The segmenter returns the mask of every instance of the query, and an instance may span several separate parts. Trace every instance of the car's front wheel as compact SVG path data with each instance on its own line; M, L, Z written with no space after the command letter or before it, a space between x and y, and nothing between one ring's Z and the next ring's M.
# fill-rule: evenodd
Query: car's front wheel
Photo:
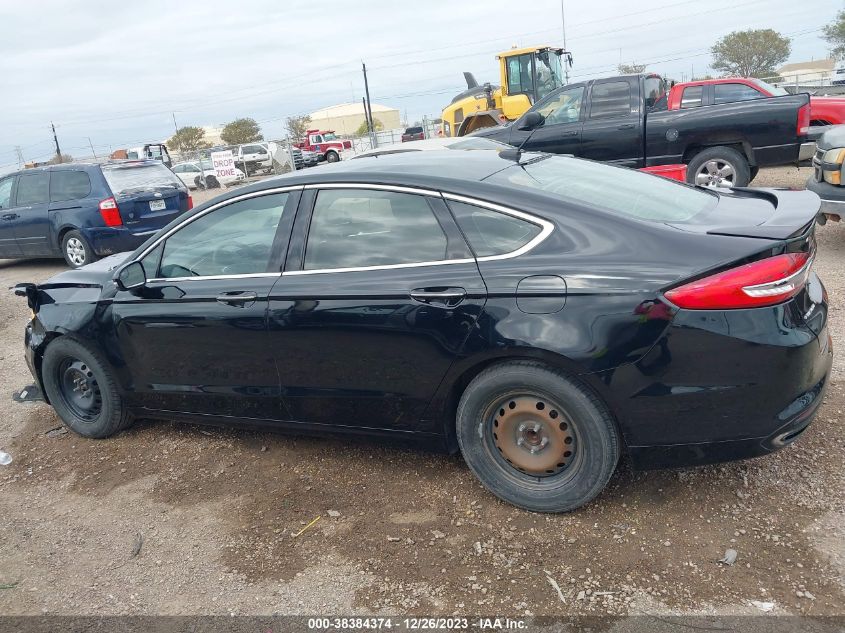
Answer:
M63 335L50 343L45 350L42 366L42 377L47 397L61 419L70 429L83 436L93 438L102 438L110 436L131 425L132 420L125 407L117 387L117 383L106 364L93 352L81 343Z
M459 402L456 418L457 439L465 461L486 488L502 499L527 510L543 512L563 512L575 509L594 499L606 485L615 469L620 451L620 438L614 422L605 405L588 388L564 373L532 362L519 361L500 364L483 371L468 385Z
M70 230L63 237L61 246L63 255L67 264L74 268L78 268L97 260L98 258L88 242L82 234L76 230Z
M336 152L330 151L326 153L326 161L330 163L338 162L339 160L339 156Z

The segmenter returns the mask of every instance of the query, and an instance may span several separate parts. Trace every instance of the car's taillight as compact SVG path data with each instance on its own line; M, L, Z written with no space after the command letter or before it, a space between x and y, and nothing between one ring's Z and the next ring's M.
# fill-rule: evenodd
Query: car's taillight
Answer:
M99 211L106 225L106 226L113 227L122 225L122 220L117 203L113 197L111 197L104 200L99 203Z
M805 136L809 133L810 121L810 104L809 103L800 107L798 111L796 131L798 136Z
M666 292L665 297L679 308L707 310L750 308L772 305L782 302L796 295L804 286L807 280L813 257L811 252L799 252L779 255L750 263L685 284Z
M187 202L187 210L191 210L193 207L193 203L192 196L188 195Z

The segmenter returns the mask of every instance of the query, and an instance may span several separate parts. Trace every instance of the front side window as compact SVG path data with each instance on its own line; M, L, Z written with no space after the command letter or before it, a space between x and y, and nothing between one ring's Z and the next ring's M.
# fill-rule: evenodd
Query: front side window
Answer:
M526 245L540 233L542 229L539 225L507 214L460 202L449 201L449 206L455 218L477 257L501 255L513 252Z
M165 241L156 277L161 278L253 274L267 272L272 247L288 194L281 193L257 197L232 203L200 217L179 229ZM144 261L145 269L150 266L149 261L146 257Z
M590 119L626 116L631 113L631 90L628 81L618 81L595 84L592 90Z
M11 205L11 195L14 178L12 176L4 179L0 180L0 209L8 209Z
M718 104L743 101L764 98L765 96L755 88L739 83L714 84L714 103Z
M49 201L49 185L50 175L46 172L32 174L27 174L19 176L16 199L16 206L20 206L45 203Z
M537 111L545 117L545 126L552 125L575 122L579 120L584 91L584 86L580 86L559 92L544 103L537 107Z
M50 200L54 202L83 199L89 196L91 192L91 184L90 179L87 173L83 171L53 171L50 180Z
M703 86L692 86L684 88L682 95L681 103L680 107L683 109L699 107L702 106Z
M386 191L348 189L320 190L314 207L305 253L305 270L315 270L380 266L440 261L446 259L447 239L425 196Z

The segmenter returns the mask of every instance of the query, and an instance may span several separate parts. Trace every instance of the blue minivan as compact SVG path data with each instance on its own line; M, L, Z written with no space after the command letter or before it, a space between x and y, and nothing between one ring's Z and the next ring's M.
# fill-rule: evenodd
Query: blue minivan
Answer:
M104 256L134 249L180 214L192 208L192 200L186 187L176 175L158 160L130 160L101 163L70 163L24 170L0 177L0 259L34 257L63 257L71 267L78 268Z

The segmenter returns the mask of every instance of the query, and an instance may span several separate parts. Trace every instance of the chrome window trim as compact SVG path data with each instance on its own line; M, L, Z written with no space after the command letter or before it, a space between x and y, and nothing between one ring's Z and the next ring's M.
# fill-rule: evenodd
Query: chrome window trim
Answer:
M443 260L383 265L341 268L286 271L281 276L309 275L314 274L337 273L371 271L434 266L472 263L476 260L470 258L463 259Z
M213 205L199 213L193 215L171 229L167 233L163 234L132 261L140 261L160 244L178 230L211 212L229 204L261 196L298 190L302 189L304 185L294 185L269 189L247 193L222 201ZM278 274L276 273L255 273L241 276L247 276L271 274ZM177 279L198 279L202 277L179 278ZM178 278L168 278L173 280Z
M265 273L251 273L245 274L223 275L196 276L184 277L158 278L147 279L148 283L159 282L177 282L194 281L217 280L230 279L251 278L274 277L280 277L282 273L278 272L269 272Z
M518 249L504 254L476 257L477 261L481 262L503 260L517 257L530 251L546 239L552 232L554 228L554 223L530 214L497 204L457 194L444 193L443 197L447 199L489 209L527 221L541 227L541 232L531 240Z
M392 191L437 197L441 197L441 192L434 190L424 188L412 187L397 185L372 184L366 183L354 183L328 182L330 183L310 184L305 185L305 189L370 189L386 191Z

